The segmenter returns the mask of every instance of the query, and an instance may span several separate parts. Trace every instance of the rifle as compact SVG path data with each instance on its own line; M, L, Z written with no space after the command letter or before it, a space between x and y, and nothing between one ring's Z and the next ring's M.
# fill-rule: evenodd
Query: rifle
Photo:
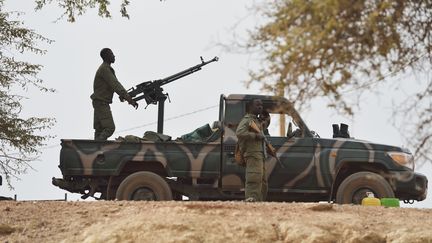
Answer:
M168 100L169 98L168 93L163 93L163 89L161 86L169 83L198 71L204 66L212 62L219 61L217 56L212 59L208 61L204 61L202 57L200 57L201 63L194 66L172 75L165 78L151 81L146 81L135 86L135 88L133 87L128 90L128 94L132 97L134 101L138 101L142 99L145 99L147 106L151 104L156 104L161 101L165 101L168 96Z
M281 165L282 168L285 168L278 157L277 158L276 150L271 144L256 123L252 121L249 126L255 133L259 133L264 136L263 137L266 145L266 149L268 153L269 154L275 158L277 162Z

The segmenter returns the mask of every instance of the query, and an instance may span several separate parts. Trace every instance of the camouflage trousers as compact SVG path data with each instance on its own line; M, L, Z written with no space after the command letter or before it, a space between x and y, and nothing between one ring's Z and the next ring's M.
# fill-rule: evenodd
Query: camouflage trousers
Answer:
M245 199L253 198L257 201L265 201L267 196L268 186L265 167L264 161L264 157L262 153L254 153L253 155L249 155L245 157L246 165L246 170Z
M95 130L94 137L95 140L106 140L113 134L115 130L115 126L110 107L108 103L96 100L93 100L92 104L94 109L94 121L93 126Z

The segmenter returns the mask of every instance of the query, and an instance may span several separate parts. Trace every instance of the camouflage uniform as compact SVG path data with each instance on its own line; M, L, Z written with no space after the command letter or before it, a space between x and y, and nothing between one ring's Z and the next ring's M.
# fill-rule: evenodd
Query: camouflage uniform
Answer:
M240 122L237 128L236 133L239 143L239 147L246 162L246 171L245 194L245 199L252 198L256 201L265 201L267 194L267 190L268 188L264 162L266 157L264 143L263 139L257 139L256 133L250 130L250 126L251 122L255 122L262 130L261 125L256 116L252 114L246 114Z
M115 91L119 96L124 98L127 94L127 92L117 79L115 75L114 69L109 64L104 62L100 66L97 71L94 80L94 86L93 84L94 93L90 96L94 110L94 124L93 126L95 130L94 139L97 140L105 140L113 134L115 130L115 126L109 104L112 103L113 95Z

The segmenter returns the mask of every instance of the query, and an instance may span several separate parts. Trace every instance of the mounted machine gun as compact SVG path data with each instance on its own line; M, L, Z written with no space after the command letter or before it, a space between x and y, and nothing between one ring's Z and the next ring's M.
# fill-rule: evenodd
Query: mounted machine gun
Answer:
M177 73L162 79L155 80L151 81L147 81L139 84L133 87L128 90L128 94L132 97L134 101L145 99L147 106L151 104L158 105L158 118L157 133L163 133L164 107L164 103L167 98L169 99L168 93L164 93L162 86L169 83L198 71L204 66L212 62L219 61L217 56L212 59L208 61L204 61L202 57L200 57L201 63Z

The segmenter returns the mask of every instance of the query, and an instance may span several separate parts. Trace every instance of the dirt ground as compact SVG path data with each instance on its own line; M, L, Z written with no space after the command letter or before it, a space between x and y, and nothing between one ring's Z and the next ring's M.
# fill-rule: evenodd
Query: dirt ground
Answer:
M179 242L405 242L432 242L432 209L391 208L324 204L320 203L256 203L234 202L147 202L103 201L91 202L33 201L0 201L0 242Z

